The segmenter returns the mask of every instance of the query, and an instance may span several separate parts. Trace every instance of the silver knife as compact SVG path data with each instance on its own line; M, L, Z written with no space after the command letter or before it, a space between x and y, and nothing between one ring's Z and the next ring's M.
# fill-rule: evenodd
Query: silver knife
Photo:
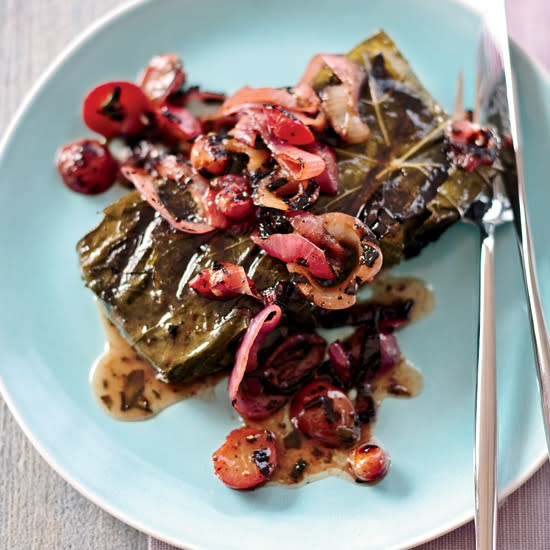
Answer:
M482 106L488 117L497 123L501 131L508 132L512 139L517 173L517 178L509 177L505 179L506 190L514 212L514 224L516 229L525 285L530 323L536 362L538 379L548 452L550 456L550 344L537 281L535 261L527 210L525 187L523 155L523 145L519 118L516 88L511 62L504 0L486 0L485 4L484 23L487 29L480 44L480 56L485 67L484 81L495 87L491 94L488 89L480 95L492 102Z
M517 177L509 173L503 178L509 201L498 192L493 199L493 206L504 206L510 201L512 207L524 277L537 370L548 450L550 455L550 345L537 282L534 257L526 206L522 142L519 122L516 89L511 65L505 6L504 0L485 0L483 16L483 26L478 54L478 65L480 89L476 90L476 99L480 99L482 105L476 105L476 111L483 110L484 118L498 126L501 135L510 134L513 147L509 149L510 156L514 156ZM476 550L492 550L496 547L497 491L496 447L496 392L494 319L484 319L480 313L480 321L490 324L481 326L478 355L478 373L476 390L475 503ZM492 243L484 257L482 248L480 311L492 312L493 297L492 288ZM491 230L486 240L491 244L494 224L490 224ZM504 218L505 211L501 209L495 220Z

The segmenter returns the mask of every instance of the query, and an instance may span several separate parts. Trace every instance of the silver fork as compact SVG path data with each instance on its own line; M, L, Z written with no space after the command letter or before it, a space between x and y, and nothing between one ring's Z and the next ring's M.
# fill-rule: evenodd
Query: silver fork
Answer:
M497 404L496 345L494 307L494 234L496 226L511 221L513 217L511 206L503 187L503 183L501 177L494 177L492 190L493 196L489 203L479 204L479 208L471 208L464 220L474 224L479 228L481 237L479 278L480 284L477 368L476 387L474 475L475 485L475 525L477 550L490 550L495 548L496 540L497 505ZM483 89L480 70L478 69L476 83L473 123L480 123L480 106L483 99L481 95ZM458 79L454 115L455 120L464 118L463 97L463 79L460 71Z

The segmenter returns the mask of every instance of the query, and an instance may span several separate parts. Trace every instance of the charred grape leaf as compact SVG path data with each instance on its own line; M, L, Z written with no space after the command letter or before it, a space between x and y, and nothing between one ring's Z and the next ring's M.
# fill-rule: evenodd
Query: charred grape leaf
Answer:
M482 167L469 174L450 164L443 132L450 118L423 87L398 49L385 32L380 31L351 51L348 56L363 68L367 74L360 101L361 115L371 129L371 136L366 143L353 146L336 146L339 174L339 194L334 198L323 197L313 208L318 211L343 211L358 216L371 227L380 240L386 268L418 253L422 248L439 237L450 225L459 220L472 203L490 196L492 179L496 171L489 167ZM331 85L333 76L328 67L319 74L314 84L317 90Z
M87 284L102 301L110 318L140 353L154 364L165 379L171 381L190 380L224 368L231 364L231 345L247 327L250 318L259 308L255 300L245 297L225 302L206 300L187 287L187 282L194 274L214 261L218 247L234 262L250 262L254 256L252 243L240 240L229 233L206 237L188 235L177 231L155 213L136 191L106 209L104 219L99 226L78 243L82 272Z
M198 295L188 287L188 282L199 271L221 261L242 265L260 291L290 281L284 264L260 251L247 236L227 230L198 235L177 232L134 191L106 209L103 222L78 243L82 273L87 285L102 301L110 318L137 350L157 368L160 377L171 382L188 381L232 366L236 347L251 318L262 307L258 300L245 296L226 301L210 300ZM448 159L443 133L448 117L422 86L390 38L381 30L350 52L349 56L366 71L367 77L361 93L360 113L371 129L371 136L366 143L352 146L343 144L334 137L334 146L338 157L339 191L336 197L322 196L311 210L315 212L340 211L357 216L367 223L380 239L386 267L417 253L459 219L471 204L489 193L492 169L483 166L469 174L452 166ZM293 324L315 326L321 317L317 308L308 302L295 290L284 296ZM328 68L319 74L314 83L318 90L330 85L334 76ZM189 204L172 204L186 211Z

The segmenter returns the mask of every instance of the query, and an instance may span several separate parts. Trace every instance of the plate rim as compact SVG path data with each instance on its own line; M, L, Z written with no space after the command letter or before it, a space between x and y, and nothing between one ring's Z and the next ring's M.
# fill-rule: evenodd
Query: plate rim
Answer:
M68 473L58 461L42 444L33 433L16 406L4 383L0 371L0 395L6 404L8 409L25 436L43 459L61 478L88 500L120 521L145 534L175 547L187 550L207 550L205 547L177 540L151 529L135 520L126 513L111 504ZM26 111L43 87L69 57L85 42L105 26L143 5L153 3L153 0L127 0L121 4L111 9L97 18L74 37L53 59L35 81L25 95L0 138L0 159L2 158L10 141ZM390 546L387 550L409 550L417 546L434 540L464 525L474 519L473 505L472 511L457 517L426 535L413 539L404 546L400 544ZM499 492L498 497L499 504L528 481L545 463L549 457L544 449L540 456L535 458L523 474ZM539 76L550 86L550 71L536 58L529 53L510 36L508 37L512 47L519 54L523 61L532 65ZM464 9L479 14L478 10L464 0L450 0L450 3L460 4Z

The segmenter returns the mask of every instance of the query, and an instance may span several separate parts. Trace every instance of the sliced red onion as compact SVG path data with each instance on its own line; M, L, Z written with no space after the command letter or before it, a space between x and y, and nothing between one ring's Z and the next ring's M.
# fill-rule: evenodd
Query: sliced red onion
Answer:
M226 98L225 94L221 93L205 91L198 88L191 88L186 91L184 95L184 99L186 104L191 101L214 102L223 102Z
M270 173L259 181L253 195L255 205L285 211L289 210L289 205L274 191L270 190L270 186L274 183L280 181L286 181L279 169Z
M307 299L324 309L346 309L355 303L359 285L372 280L382 267L382 253L376 239L371 231L365 224L355 217L339 212L333 212L320 215L325 223L327 231L343 246L354 251L356 258L355 267L337 284L333 286L326 286L319 283L309 269L295 263L288 263L287 268L290 272L302 276L305 281L296 283L296 287L302 292Z
M234 138L250 147L254 148L255 146L258 133L255 125L247 115L241 115L239 120L235 126L231 131Z
M362 83L366 75L359 66L346 56L341 55L319 54L312 59L301 79L299 84L310 84L317 74L326 66L330 68L342 83L341 85L329 85L323 89L321 95L323 109L327 115L331 124L336 132L348 143L360 143L366 141L370 134L369 128L361 119L359 115L359 96Z
M268 147L272 152L279 165L286 170L289 176L293 179L300 181L314 178L322 174L325 170L325 162L319 155L310 153L301 148L287 144L276 138L267 138L267 143L262 134L262 138Z
M215 200L217 192L211 186L207 180L195 170L190 164L183 162L174 155L168 155L155 165L155 168L161 177L169 179L173 179L187 186L187 189L198 206L202 216L211 227L223 229L229 226L229 219L217 208Z
M318 200L320 192L319 186L314 180L288 181L283 175L283 171L280 169L269 174L264 178L258 182L254 194L254 204L265 207L285 211L307 208L313 204ZM271 190L270 185L282 183L277 189Z
M316 142L305 147L312 154L320 156L325 161L325 169L322 173L315 177L315 181L319 184L321 193L332 195L337 194L338 188L338 172L336 156L332 148L320 142Z
M270 152L266 149L256 149L237 139L232 135L233 129L228 137L229 137L234 139L227 139L224 143L225 148L229 151L237 153L241 153L247 155L248 159L247 168L249 172L254 172L260 169L271 157ZM248 137L244 139L248 139Z
M333 367L336 372L345 384L350 380L351 374L351 353L340 340L335 340L329 346L327 352Z
M201 123L189 110L184 107L173 106L167 103L163 103L156 109L155 114L158 128L162 135L168 139L173 140L190 140L200 135L203 131Z
M159 181L144 169L127 167L122 166L121 169L122 174L133 184L147 202L171 225L178 230L189 233L200 234L212 231L217 228L209 223L192 221L177 219L168 209L161 199L158 186Z
M325 127L327 123L327 118L326 114L322 111L320 111L313 117L302 112L289 110L289 112L307 126L316 131L321 132Z
M273 155L278 163L290 179L299 181L313 178L323 173L325 169L325 161L318 155L310 153L299 147L286 143L272 135L269 128L266 114L261 109L248 107L242 111L248 116L255 126L262 139Z
M234 365L228 381L228 391L229 397L232 403L234 402L241 382L246 372L253 370L257 367L258 360L257 356L259 348L266 337L278 324L281 318L282 314L281 308L276 304L272 304L261 310L251 321L237 351Z
M367 125L361 119L357 109L353 103L347 90L344 85L335 85L333 86L327 86L321 91L321 95L323 102L323 108L333 128L340 137L349 144L358 144L366 141L370 135L370 131Z
M343 268L345 251L341 244L327 231L326 224L322 216L316 215L306 211L300 211L287 212L285 216L292 226L294 230L319 247L327 251L327 256L329 257L331 265Z
M381 332L380 335L380 372L384 372L397 365L401 359L400 349L394 334Z
M296 108L289 107L286 109L293 111L306 112L310 114L317 113L320 108L320 102L317 93L309 83L299 83L292 88L292 93L296 98L297 104Z
M311 87L306 85L296 89L294 94L283 88L251 88L247 86L243 87L225 101L220 110L220 114L224 116L235 113L242 110L245 105L253 103L261 105L265 103L281 106L288 110L306 112L312 114L316 113L319 109L320 103L319 99Z
M359 97L361 86L365 76L360 67L345 55L323 54L318 54L312 58L303 75L298 84L298 86L306 84L310 84L313 80L326 65L330 68L346 88L351 100L356 104Z
M279 259L286 263L289 270L291 265L299 265L314 277L322 279L331 280L335 280L335 275L333 270L329 263L323 250L298 233L275 233L262 240L257 234L250 235L253 242L263 249L271 256Z

